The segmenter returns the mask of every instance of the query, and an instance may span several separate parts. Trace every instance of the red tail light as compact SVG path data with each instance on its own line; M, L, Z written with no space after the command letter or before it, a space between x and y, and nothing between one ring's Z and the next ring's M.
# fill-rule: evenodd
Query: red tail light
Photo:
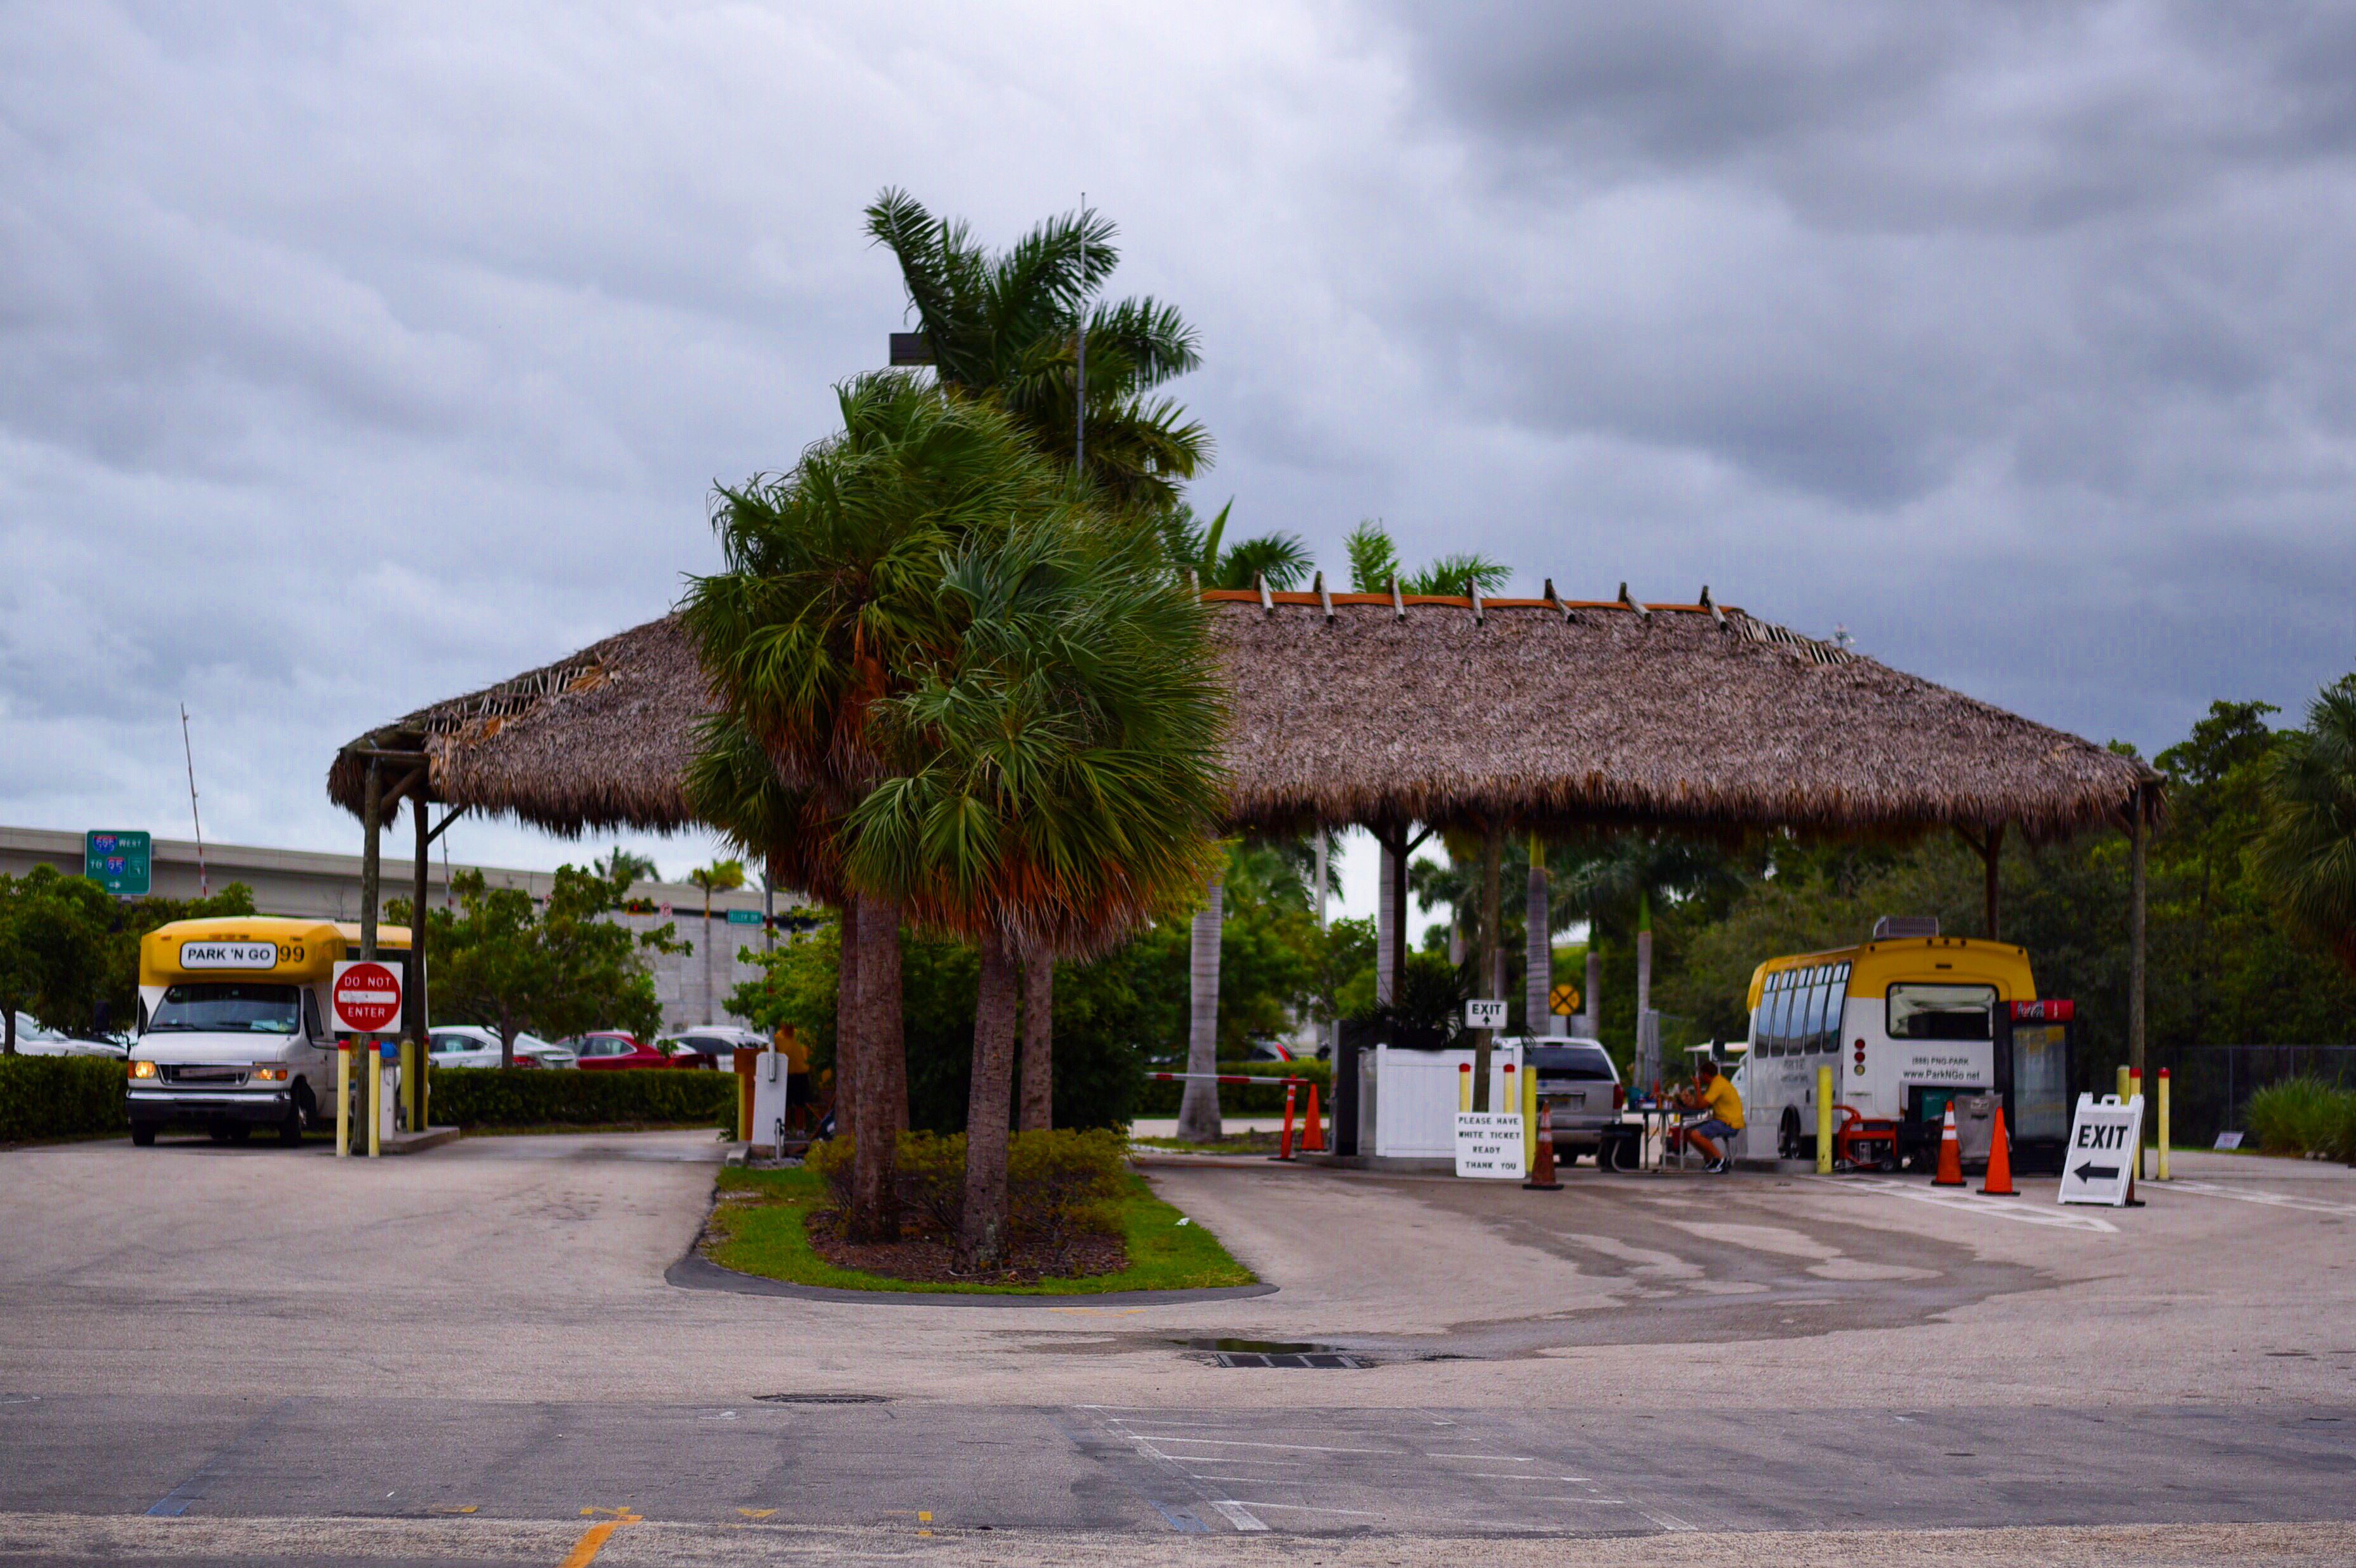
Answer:
M1612 1093L1612 1106L1615 1112L1625 1108L1626 1093L1623 1085L1615 1084Z

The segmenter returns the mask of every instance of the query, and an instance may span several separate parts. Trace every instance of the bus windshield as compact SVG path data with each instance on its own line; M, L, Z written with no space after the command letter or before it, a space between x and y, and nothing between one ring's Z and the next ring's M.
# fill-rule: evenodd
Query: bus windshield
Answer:
M1894 984L1888 992L1888 1033L1892 1040L1988 1040L1993 1039L1992 1018L1997 993L1993 986L1928 984Z
M178 984L166 988L149 1022L147 1032L219 1032L291 1035L298 1030L299 999L297 987L283 985L222 982Z

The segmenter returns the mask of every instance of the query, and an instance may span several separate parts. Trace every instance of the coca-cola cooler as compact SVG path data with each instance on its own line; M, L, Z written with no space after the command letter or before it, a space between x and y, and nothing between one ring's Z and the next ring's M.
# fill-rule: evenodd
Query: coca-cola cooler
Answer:
M1997 1008L1995 1072L2010 1144L2012 1169L2017 1173L2058 1174L2062 1168L2069 1136L2077 1027L2073 999L2040 999L2012 1002Z

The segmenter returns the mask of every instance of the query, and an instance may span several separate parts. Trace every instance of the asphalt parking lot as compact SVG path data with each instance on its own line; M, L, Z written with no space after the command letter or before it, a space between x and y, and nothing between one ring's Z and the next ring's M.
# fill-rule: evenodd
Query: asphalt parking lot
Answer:
M663 1279L701 1222L720 1148L701 1134L471 1140L414 1159L339 1163L318 1149L91 1144L0 1152L14 1222L0 1261L0 1560L561 1561L602 1520L599 1562L1002 1550L1076 1561L1177 1537L1385 1541L1612 1536L1672 1561L1706 1562L1717 1544L1836 1531L1897 1562L1950 1531L2021 1531L2006 1561L2071 1561L2140 1529L2137 1562L2192 1541L2238 1561L2348 1561L2356 1491L2356 1332L2348 1328L2356 1172L2217 1157L2182 1161L2186 1180L2126 1214L2058 1211L2033 1184L2015 1202L1934 1193L1918 1181L1571 1175L1563 1193L1252 1164L1155 1167L1156 1184L1280 1288L1256 1299L1165 1306L858 1307L676 1288ZM1321 1371L1215 1365L1218 1339L1328 1344L1354 1364Z

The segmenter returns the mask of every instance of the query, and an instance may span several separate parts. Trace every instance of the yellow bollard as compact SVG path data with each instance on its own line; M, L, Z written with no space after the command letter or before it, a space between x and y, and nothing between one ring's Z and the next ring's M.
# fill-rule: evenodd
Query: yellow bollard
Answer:
M2158 1071L2157 1082L2156 1130L2157 1134L2156 1179L2165 1182L2170 1179L2170 1069L2163 1068Z
M362 1068L366 1083L367 1147L369 1158L380 1157L380 1153L381 1104L383 1091L383 1073L377 1041L371 1038L364 1040L365 1063Z
M1815 1161L1817 1174L1831 1174L1833 1169L1833 1115L1834 1069L1829 1066L1821 1066L1817 1069Z
M348 1157L351 1147L350 1109L353 1061L352 1041L346 1040L338 1042L336 1100L337 1109L336 1130L336 1153L337 1157Z
M2130 1098L2129 1068L2124 1063L2117 1068L2115 1094L2122 1105Z
M1538 1115L1536 1070L1526 1063L1519 1075L1522 1080L1521 1112L1524 1124L1526 1173L1536 1169Z
M1459 1079L1460 1086L1460 1112L1470 1112L1473 1106L1472 1069L1471 1063L1461 1063Z

